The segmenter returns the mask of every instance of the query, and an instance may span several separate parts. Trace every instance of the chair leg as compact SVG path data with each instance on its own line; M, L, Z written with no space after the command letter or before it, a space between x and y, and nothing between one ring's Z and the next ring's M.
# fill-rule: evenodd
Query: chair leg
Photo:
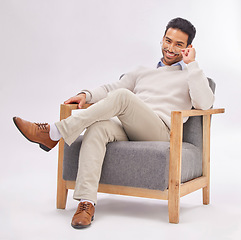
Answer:
M203 203L204 205L208 205L210 202L210 186L206 186L208 187L203 188Z
M180 206L180 196L176 194L174 196L174 193L172 197L169 197L168 202L169 221L169 223L175 223L175 224L179 223ZM170 195L170 192L169 193Z
M58 168L57 187L57 208L60 209L65 209L66 205L68 190L66 187L66 183L63 179L63 166L64 146L64 140L62 139L60 139L59 146L58 164ZM60 120L66 119L67 117L71 116L71 114L72 110L77 109L78 104L61 104L60 111Z
M172 223L179 223L180 201L180 194L181 174L181 170L182 150L182 146L183 126L182 113L178 112L172 112L171 119L171 126L170 149L169 172L168 200L169 222Z
M65 182L63 180L58 182L57 191L57 209L64 209L66 208L66 204L67 200L68 190L65 186Z
M204 205L208 205L210 201L210 126L211 116L209 115L207 116L203 116L203 176L206 176L207 178L207 186L203 188L203 203Z
M64 146L64 142L62 138L59 143L59 149L58 164L58 168L57 185L57 208L60 209L65 209L66 205L68 190L66 187L66 183L63 179L63 164Z

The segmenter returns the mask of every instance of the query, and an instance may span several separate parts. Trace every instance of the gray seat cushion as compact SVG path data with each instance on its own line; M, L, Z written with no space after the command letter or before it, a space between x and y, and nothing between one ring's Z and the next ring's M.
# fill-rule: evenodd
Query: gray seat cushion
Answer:
M144 141L122 141L118 142L107 143L107 149L102 169L100 183L136 187L160 190L164 190L168 188L169 158L170 146L170 142ZM192 144L184 142L183 144L182 163L182 174L181 181L185 182L194 178L202 175L202 168L201 153L199 149ZM65 143L64 153L63 176L64 180L75 180L77 175L79 150L81 146L82 136L80 136L70 147Z

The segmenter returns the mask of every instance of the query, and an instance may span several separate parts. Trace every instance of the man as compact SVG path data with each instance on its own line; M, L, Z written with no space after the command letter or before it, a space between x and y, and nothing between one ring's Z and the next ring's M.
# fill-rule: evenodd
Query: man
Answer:
M108 142L133 140L142 141L169 141L170 137L170 125L171 111L176 110L192 109L192 106L198 109L209 109L213 104L214 100L214 96L209 86L208 81L195 60L195 50L191 44L195 36L196 31L193 25L187 20L181 18L177 18L170 21L167 26L162 42L162 52L163 56L157 67L153 69L144 68L142 67L133 72L128 73L123 76L120 81L107 85L102 86L91 91L85 89L79 94L65 101L65 104L78 103L79 109L86 103L95 103L86 110L54 124L43 124L31 123L20 118L14 117L14 122L17 127L26 138L31 141L39 144L42 149L48 151L57 145L61 137L68 145L72 144L85 128L86 130L82 143L79 158L80 162L76 181L76 185L73 199L80 200L77 210L72 219L72 226L75 228L84 228L89 226L94 217L95 205L97 202L97 193L103 160L105 155L106 145ZM121 122L113 120L116 115Z

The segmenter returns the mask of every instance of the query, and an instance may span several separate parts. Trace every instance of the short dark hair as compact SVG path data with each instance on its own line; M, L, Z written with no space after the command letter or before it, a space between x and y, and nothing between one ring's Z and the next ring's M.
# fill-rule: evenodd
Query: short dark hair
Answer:
M174 19L173 19L167 24L164 36L165 36L168 29L171 28L178 29L187 34L188 34L188 39L187 46L191 44L196 34L196 30L192 23L185 19L179 17Z

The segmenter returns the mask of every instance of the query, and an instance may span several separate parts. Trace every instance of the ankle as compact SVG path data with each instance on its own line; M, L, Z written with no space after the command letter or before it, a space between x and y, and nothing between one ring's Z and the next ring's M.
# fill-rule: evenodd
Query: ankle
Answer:
M81 199L80 202L86 202L91 203L94 207L95 205L95 203L93 201L84 199Z
M53 123L51 124L50 125L50 130L49 135L51 140L55 141L59 141L62 137L62 136L58 129L54 123Z

